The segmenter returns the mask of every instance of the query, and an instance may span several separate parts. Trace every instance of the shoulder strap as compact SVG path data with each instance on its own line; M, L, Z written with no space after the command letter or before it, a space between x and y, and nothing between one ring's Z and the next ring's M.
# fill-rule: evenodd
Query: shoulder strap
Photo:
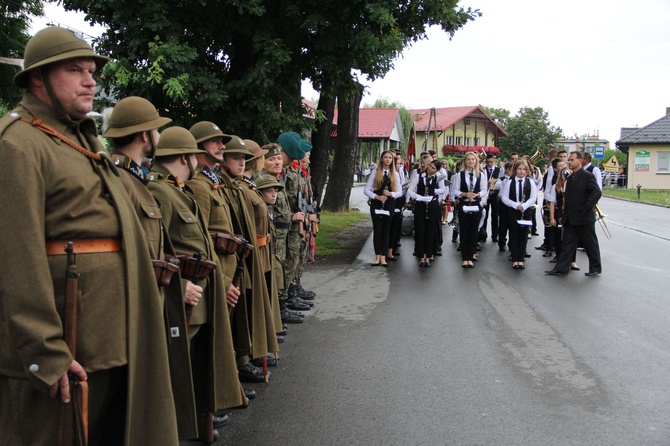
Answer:
M59 132L55 129L45 124L39 118L34 118L31 120L21 117L20 120L28 123L48 135L55 137L59 139L69 146L86 156L92 159L98 160L98 161L102 160L101 156L88 150L65 136Z

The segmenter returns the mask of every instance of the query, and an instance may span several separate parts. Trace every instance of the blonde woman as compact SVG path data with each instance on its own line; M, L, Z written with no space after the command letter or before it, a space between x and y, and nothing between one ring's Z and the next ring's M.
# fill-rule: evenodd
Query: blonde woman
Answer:
M514 269L526 269L524 264L529 226L518 222L530 222L531 215L534 211L537 200L537 187L534 181L529 177L530 167L527 161L522 159L514 163L511 180L505 184L500 194L501 201L507 208L509 239L509 245Z
M487 202L487 182L485 173L480 170L478 155L473 152L467 152L463 160L463 169L460 173L452 175L452 191L454 198L458 199L457 213L458 211L460 243L463 268L474 268L474 262L478 239L478 231L482 214L482 204Z
M373 241L376 259L370 266L379 266L388 267L387 256L389 252L390 227L394 209L394 201L402 195L402 189L399 176L395 168L394 157L392 151L383 151L380 157L378 165L369 175L364 191L365 195L370 199L370 212L373 225Z

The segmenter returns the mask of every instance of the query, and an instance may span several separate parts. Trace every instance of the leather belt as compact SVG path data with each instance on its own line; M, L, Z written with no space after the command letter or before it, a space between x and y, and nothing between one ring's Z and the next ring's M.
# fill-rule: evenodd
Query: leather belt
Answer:
M257 247L261 247L267 245L270 236L268 235L258 235L256 236L257 242Z
M72 240L73 244L73 249L76 254L101 253L105 253L118 252L122 251L122 244L120 239L114 239L108 238L106 239L90 239ZM48 256L57 255L66 255L65 250L69 241L48 241L46 244L46 252Z

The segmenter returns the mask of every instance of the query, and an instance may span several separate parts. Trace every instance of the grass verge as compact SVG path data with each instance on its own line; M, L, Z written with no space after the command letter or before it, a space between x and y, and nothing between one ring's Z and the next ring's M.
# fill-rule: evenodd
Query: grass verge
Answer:
M354 248L360 248L360 246L355 246L358 242L355 237L347 238L347 234L357 223L367 219L369 220L369 216L359 211L335 212L322 211L320 214L321 221L317 238L317 252L319 256L337 255Z
M656 204L666 206L670 206L670 190L641 190L639 200L638 198L636 189L603 189L603 196L608 196L625 199L630 201L648 203Z

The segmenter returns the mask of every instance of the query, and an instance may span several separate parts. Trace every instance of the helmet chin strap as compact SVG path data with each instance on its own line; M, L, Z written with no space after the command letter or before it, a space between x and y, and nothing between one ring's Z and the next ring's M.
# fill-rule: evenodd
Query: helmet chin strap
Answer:
M188 180L193 179L194 176L196 171L195 166L192 165L191 160L189 155L185 155L188 168L189 168L189 176Z
M56 96L49 79L48 72L48 65L40 68L41 77L50 100L54 111L58 119L70 126L76 125L79 121L76 121L69 116L62 105L60 101Z

